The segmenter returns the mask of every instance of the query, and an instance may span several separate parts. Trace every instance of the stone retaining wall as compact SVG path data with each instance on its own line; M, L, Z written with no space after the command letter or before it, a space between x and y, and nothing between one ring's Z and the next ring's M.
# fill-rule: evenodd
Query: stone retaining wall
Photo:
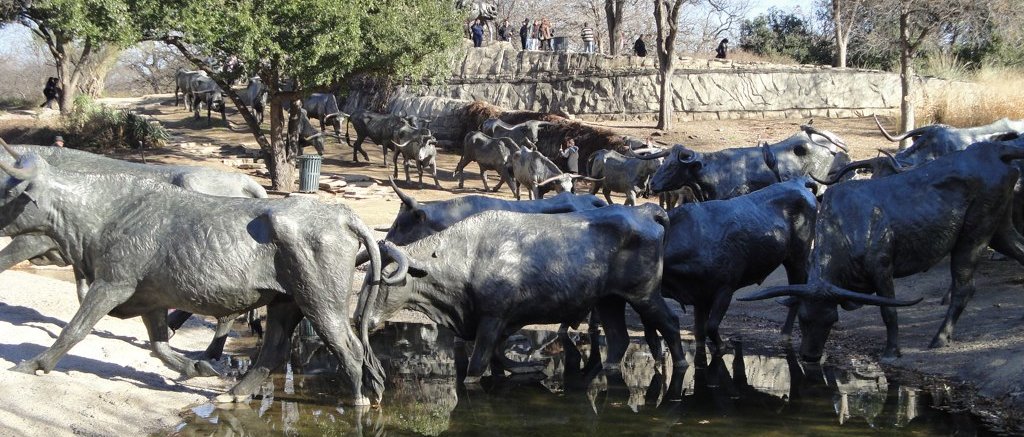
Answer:
M654 57L588 55L577 53L522 52L505 42L478 49L467 48L453 69L453 74L444 86L403 85L386 97L367 87L353 86L346 107L347 111L374 106L369 102L387 100L390 112L438 119L457 116L457 108L473 100L482 100L509 110L525 110L554 113L568 117L590 120L651 120L656 118L658 107L658 75ZM901 94L898 74L874 70L840 69L822 66L737 63L727 60L680 58L673 79L673 103L676 119L681 121L715 119L819 117L848 117L874 114L887 115L897 113ZM924 91L946 82L935 80L922 80ZM446 130L446 126L430 126L436 130Z

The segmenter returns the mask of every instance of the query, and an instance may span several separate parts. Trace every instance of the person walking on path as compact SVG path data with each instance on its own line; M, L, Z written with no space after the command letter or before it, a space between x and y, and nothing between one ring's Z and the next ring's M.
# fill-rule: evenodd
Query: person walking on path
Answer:
M643 40L643 35L641 34L635 42L633 48L635 55L639 57L646 57L647 53L646 45Z
M43 93L46 100L40 107L45 107L52 110L54 103L58 103L61 97L62 91L58 83L58 78L54 77L49 77L45 86L44 85Z
M590 23L584 23L581 35L584 45L584 52L592 54L595 52L594 47L595 38L594 33L594 29L588 25Z
M482 46L483 34L483 27L479 19L476 20L475 19L471 28L471 33L474 47L478 48Z
M720 43L716 49L716 59L726 59L729 41L726 37L726 39L722 39Z

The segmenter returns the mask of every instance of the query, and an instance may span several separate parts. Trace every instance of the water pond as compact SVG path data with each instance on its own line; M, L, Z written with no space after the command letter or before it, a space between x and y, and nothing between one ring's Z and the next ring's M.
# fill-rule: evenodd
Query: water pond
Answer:
M603 337L584 334L530 331L509 341L510 359L543 362L542 372L512 376L487 376L477 385L465 386L456 383L456 361L465 360L466 347L446 330L423 324L393 323L372 336L373 345L389 376L383 407L374 409L340 406L344 394L334 373L337 364L313 336L301 341L284 373L273 375L260 396L246 404L228 405L203 404L190 410L185 421L166 434L175 436L210 435L432 435L528 436L657 435L775 435L782 436L865 435L990 435L976 419L965 413L950 413L941 408L951 394L944 390L928 391L896 382L873 363L850 363L849 370L800 363L794 355L743 355L741 344L734 344L735 353L704 363L694 363L678 373L657 365L640 338L633 340L618 376L598 370Z

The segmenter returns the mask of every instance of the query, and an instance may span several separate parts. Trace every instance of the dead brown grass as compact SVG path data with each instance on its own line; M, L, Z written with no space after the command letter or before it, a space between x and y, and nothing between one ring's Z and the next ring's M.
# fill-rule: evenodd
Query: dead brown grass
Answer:
M941 123L959 127L976 126L990 123L1001 118L1024 119L1024 71L989 67L981 69L970 82L953 82L917 105L917 124L922 125L934 123Z

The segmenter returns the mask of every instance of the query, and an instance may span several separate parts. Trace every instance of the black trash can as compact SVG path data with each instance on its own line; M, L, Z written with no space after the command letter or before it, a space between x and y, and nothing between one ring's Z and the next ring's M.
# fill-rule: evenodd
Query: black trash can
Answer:
M319 187L319 182L322 160L321 155L311 154L305 154L298 157L297 162L300 170L299 181L299 192L308 193L314 193L318 191Z
M552 41L553 47L553 51L558 52L567 52L569 44L568 37L562 36L553 37Z

